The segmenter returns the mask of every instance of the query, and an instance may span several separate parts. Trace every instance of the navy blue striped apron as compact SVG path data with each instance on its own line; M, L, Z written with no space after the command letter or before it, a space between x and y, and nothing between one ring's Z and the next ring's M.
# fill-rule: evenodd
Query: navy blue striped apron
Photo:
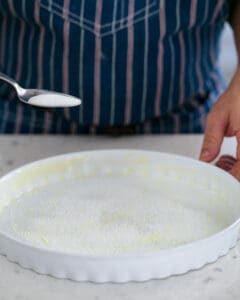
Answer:
M26 88L43 88L71 94L82 99L82 107L67 109L56 109L48 110L29 107L17 101L14 93L0 81L0 133L7 133L127 133L195 133L203 131L207 113L225 86L218 64L219 40L224 24L228 18L229 4L227 0L64 0L0 0L0 71L14 78Z

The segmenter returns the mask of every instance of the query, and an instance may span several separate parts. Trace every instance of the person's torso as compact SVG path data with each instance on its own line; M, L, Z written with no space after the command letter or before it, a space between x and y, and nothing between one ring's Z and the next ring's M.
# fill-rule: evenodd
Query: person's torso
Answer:
M17 80L23 87L42 88L71 94L82 99L82 106L74 109L57 110L57 114L63 115L65 119L84 125L111 126L138 124L177 110L195 96L206 98L213 90L217 90L221 77L216 63L220 33L228 14L228 1L224 0L94 0L0 0L0 70ZM30 109L23 107L27 114L31 114ZM17 107L11 104L16 112Z

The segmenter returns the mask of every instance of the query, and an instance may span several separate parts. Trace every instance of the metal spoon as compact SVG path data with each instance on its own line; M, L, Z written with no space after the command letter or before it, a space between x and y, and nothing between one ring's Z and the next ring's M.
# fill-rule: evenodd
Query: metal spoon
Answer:
M25 89L18 84L15 80L4 74L0 72L0 80L2 80L10 84L16 91L19 100L27 104L35 106L44 107L70 107L77 106L81 104L81 100L78 98L66 94L54 92L46 90L38 89Z

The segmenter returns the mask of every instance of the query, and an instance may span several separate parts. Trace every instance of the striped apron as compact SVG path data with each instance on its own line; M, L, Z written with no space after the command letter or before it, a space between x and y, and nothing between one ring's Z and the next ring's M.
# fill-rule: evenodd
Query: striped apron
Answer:
M229 1L224 0L52 0L0 0L0 71L12 77L25 88L42 88L70 94L82 98L81 107L48 110L31 107L18 102L14 93L7 85L0 82L0 133L64 133L68 134L93 133L101 134L108 133L199 133L203 131L207 113L225 87L222 75L218 65L219 40L225 22L229 13Z

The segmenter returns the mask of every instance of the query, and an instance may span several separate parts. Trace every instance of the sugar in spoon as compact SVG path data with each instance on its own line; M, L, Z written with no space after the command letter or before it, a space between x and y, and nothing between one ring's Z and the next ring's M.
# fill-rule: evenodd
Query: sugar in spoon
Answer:
M15 80L4 74L0 72L0 80L2 80L10 84L16 91L19 100L27 104L40 107L70 107L77 106L81 104L81 100L80 99L73 96L61 93L59 93L51 91L39 89L25 89L18 84Z

